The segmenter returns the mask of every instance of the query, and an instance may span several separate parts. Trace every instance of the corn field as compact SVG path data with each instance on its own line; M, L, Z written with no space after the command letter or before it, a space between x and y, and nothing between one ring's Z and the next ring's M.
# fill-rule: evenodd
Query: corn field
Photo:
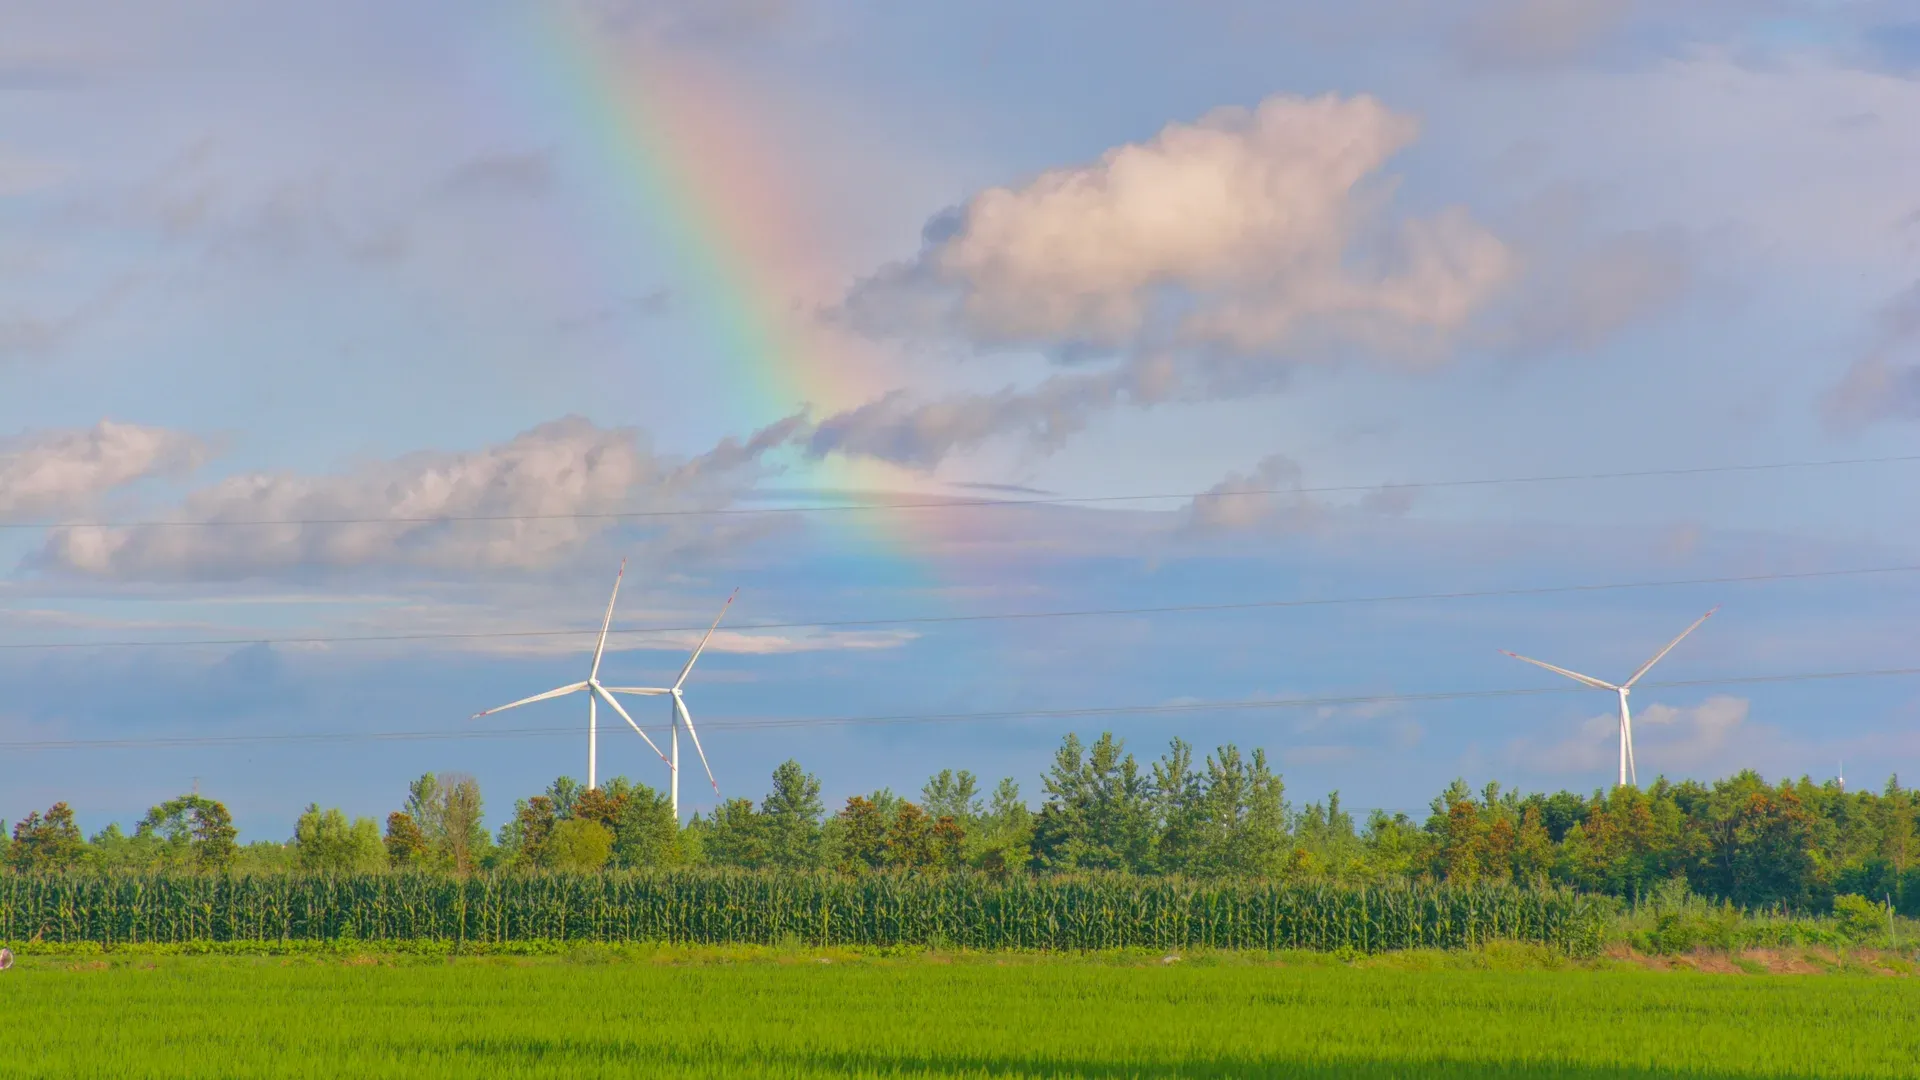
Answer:
M999 882L967 877L841 877L682 870L575 876L481 876L462 880L437 875L387 874L339 877L83 876L0 876L0 942L89 942L109 946L220 941L667 942L707 945L797 942L822 946L934 946L977 949L1086 950L1128 947L1385 951L1418 947L1458 948L1501 939L1547 944L1580 955L1599 949L1605 919L1593 901L1569 893L1497 887L1351 888L1242 882L1203 883L1141 878L1015 879Z

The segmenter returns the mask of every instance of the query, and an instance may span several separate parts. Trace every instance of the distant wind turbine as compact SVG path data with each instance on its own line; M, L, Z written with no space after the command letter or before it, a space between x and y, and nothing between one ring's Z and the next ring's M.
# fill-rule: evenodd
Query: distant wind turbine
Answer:
M597 787L597 702L604 701L630 725L664 762L668 760L607 689L597 679L625 566L623 558L593 655L589 677L584 681L573 683L505 705L473 714L475 719L533 703L585 691L589 696L588 755L587 785L590 790Z
M608 693L641 696L670 696L672 700L672 721L670 739L670 802L675 821L679 820L679 729L684 723L715 794L719 795L719 788L702 749L689 711L685 705L683 687L694 666L738 593L737 589L726 600L719 614L691 655L671 687L619 687L607 688Z
M1612 691L1617 695L1619 707L1619 785L1626 786L1630 777L1637 786L1637 771L1635 767L1632 744L1631 717L1628 700L1631 687L1676 646L1718 610L1717 605L1694 622L1644 664L1624 682L1616 685L1579 673L1502 649L1506 655L1554 672L1594 688Z

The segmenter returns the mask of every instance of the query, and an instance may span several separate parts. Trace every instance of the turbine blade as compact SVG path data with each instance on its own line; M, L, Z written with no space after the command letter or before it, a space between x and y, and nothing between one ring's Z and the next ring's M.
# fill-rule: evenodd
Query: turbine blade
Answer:
M603 622L603 628L596 645L589 680L597 679L597 674L600 667L622 578L626 561L623 557L616 579Z
M472 715L471 720L537 702L567 695L587 688L589 684L585 682L579 682L558 688L505 705L481 711Z
M721 611L700 643L693 652L673 685L673 689L678 690L684 683L726 612L737 595L739 590L736 588L723 605Z
M1501 650L1504 654L1514 658L1559 674L1597 689L1617 690L1618 688L1609 683L1538 660L1505 650Z
M687 729L715 794L719 794L717 783L705 756L688 710L681 695L677 693L673 695L674 705Z
M1632 686L1686 637L1718 611L1718 605L1697 619L1650 659L1623 684L1626 688Z
M670 694L671 690L667 688L649 687L606 687L601 688L608 693L625 694L633 696L656 696Z
M656 744L646 734L611 694L597 684L590 684L591 692L613 708L662 760L671 764L670 760L661 752Z

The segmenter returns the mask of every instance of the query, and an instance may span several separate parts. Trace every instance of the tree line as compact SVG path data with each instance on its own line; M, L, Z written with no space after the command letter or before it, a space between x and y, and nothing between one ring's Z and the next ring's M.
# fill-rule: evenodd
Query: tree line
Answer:
M423 775L384 823L311 804L288 842L241 844L225 807L197 793L155 806L128 836L115 825L83 839L66 804L30 814L0 836L5 864L19 873L75 869L341 873L413 868L457 874L694 865L866 875L879 872L1041 874L1088 871L1370 884L1415 882L1551 884L1628 898L1675 886L1744 906L1824 910L1843 893L1888 900L1905 914L1920 914L1920 793L1890 778L1881 791L1845 791L1837 782L1768 781L1750 770L1715 782L1656 780L1649 788L1524 794L1490 782L1476 791L1459 779L1432 800L1425 817L1376 809L1358 821L1336 794L1295 809L1263 751L1224 745L1202 758L1178 737L1146 767L1110 732L1089 743L1069 734L1041 781L1042 804L1033 810L1012 777L988 789L968 770L941 770L912 799L882 788L827 810L818 779L791 759L776 769L762 801L735 798L683 824L675 821L665 794L620 776L593 790L566 776L516 805L498 832L488 831L478 781L461 774Z

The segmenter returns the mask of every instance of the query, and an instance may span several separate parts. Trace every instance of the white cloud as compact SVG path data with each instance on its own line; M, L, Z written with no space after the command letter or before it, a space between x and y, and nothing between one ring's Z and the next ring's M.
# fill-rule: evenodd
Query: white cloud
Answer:
M1035 347L1064 356L1119 356L1115 367L1054 375L1036 386L921 403L902 394L826 418L813 438L814 453L861 453L923 466L999 434L1024 433L1048 442L1080 428L1091 414L1126 400L1141 405L1270 390L1301 362L1361 353L1416 368L1443 360L1452 341L1515 273L1516 259L1503 242L1456 207L1425 218L1394 216L1382 167L1417 134L1417 122L1369 98L1270 98L1254 108L1218 109L1195 122L1171 124L1148 141L1115 147L1093 163L1047 171L1022 186L990 188L928 226L925 247L913 261L885 268L852 291L846 311L860 326L882 334L952 335L982 346Z
M1736 768L1744 764L1729 753L1747 741L1750 702L1745 698L1717 695L1696 706L1682 708L1657 703L1638 710L1634 718L1634 752L1637 771L1645 780L1662 773L1676 775L1691 771ZM1590 773L1611 776L1618 766L1618 713L1606 713L1583 720L1574 734L1556 742L1524 737L1508 745L1509 755L1522 766L1555 773Z
M987 341L1123 347L1154 337L1237 352L1262 352L1292 344L1317 323L1366 338L1426 338L1458 327L1513 269L1504 244L1456 209L1427 219L1388 220L1384 189L1367 187L1393 155L1415 140L1418 124L1368 97L1273 98L1254 108L1222 108L1193 123L1173 123L1146 142L1115 147L1092 164L1052 170L1017 188L992 188L975 195L950 221L932 227L927 247L914 262L885 271L855 294L855 307L883 311L905 290L947 295L960 330Z
M36 432L0 441L0 519L39 514L71 513L86 507L105 493L151 476L190 469L204 461L209 448L194 436L166 429L103 420L92 428Z
M676 461L656 455L634 429L605 429L576 417L545 423L500 444L469 452L417 454L335 475L249 474L232 477L188 496L171 516L185 520L233 523L215 527L72 528L53 532L43 554L49 564L80 574L124 578L243 578L291 570L403 565L449 569L527 569L547 565L620 523L619 518L569 516L641 511L712 509L724 505L757 474L763 455L791 438L798 421L776 424L743 443L730 439L690 461ZM751 525L718 525L696 518L665 517L650 520L644 547L656 553L692 544L717 545ZM449 517L490 519L448 522Z

